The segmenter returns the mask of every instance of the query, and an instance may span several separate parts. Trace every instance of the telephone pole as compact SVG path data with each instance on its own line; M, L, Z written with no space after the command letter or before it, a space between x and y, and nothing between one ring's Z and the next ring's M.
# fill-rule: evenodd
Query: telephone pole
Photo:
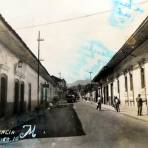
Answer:
M38 31L38 40L37 38L38 46L38 77L37 81L38 85L37 90L37 103L39 106L39 83L40 69L40 42L45 40L41 38L40 35L40 31Z
M87 72L90 74L90 82L91 80L91 76L93 72L89 71L91 72Z
M91 76L93 72L89 71L91 72L87 72L90 74L90 88L92 91L92 83Z
M57 73L59 74L61 80L61 72Z

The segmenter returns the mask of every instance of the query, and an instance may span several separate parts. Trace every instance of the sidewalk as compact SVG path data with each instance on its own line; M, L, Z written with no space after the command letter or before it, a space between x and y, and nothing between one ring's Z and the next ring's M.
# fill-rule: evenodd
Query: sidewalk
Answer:
M148 117L147 110L146 106L143 106L143 109L142 116L137 116L137 106L133 106L121 105L120 108L120 113L134 118L140 120L142 120L148 122ZM86 103L95 108L96 108L97 104L98 103L87 101L83 101L85 100L81 101L81 102ZM108 105L102 104L102 108L107 109L113 111L115 111L116 112L114 108L113 107Z

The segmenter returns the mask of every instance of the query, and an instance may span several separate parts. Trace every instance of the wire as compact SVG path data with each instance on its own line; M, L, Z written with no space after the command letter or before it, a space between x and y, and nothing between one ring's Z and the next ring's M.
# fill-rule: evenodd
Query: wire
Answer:
M110 12L112 10L105 10L107 11L102 11L90 14L79 16L77 17L69 18L61 20L54 21L46 23L39 24L35 25L33 25L22 27L14 28L18 30L27 29L36 28L37 27L49 25L62 23L76 20L83 19L97 15L98 15ZM143 4L148 3L148 0L146 0L144 1L139 3L139 4Z
M111 11L113 10L107 10L105 11L95 12L95 13L83 15L81 16L69 18L60 20L54 21L49 22L40 24L27 26L21 27L17 27L14 29L19 30L29 29L36 28L41 26L45 26L49 25L62 23L66 22L70 22L71 21L83 19L94 16L99 15L110 12ZM148 0L146 0L144 1L139 3L139 4L143 4L148 3Z
M23 29L36 28L37 27L44 26L48 25L61 23L66 22L77 20L90 17L92 16L99 15L101 14L110 12L112 10L105 10L107 11L98 12L90 14L80 16L71 18L69 18L61 20L54 21L46 23L35 25L31 25L29 26L14 28L19 30L20 28L20 30Z

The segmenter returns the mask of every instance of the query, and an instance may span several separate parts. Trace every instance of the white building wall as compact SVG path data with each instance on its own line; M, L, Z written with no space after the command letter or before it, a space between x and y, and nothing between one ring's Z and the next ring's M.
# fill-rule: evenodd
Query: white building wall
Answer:
M139 95L137 94L141 93L141 81L140 70L141 69L137 68L133 70L133 78L134 92L134 98L135 102L137 100L135 98Z
M13 110L14 94L14 89L15 79L17 79L24 82L24 101L26 102L26 106L28 103L28 85L30 82L31 86L31 104L35 106L37 105L37 74L30 66L23 63L23 65L22 76L16 74L16 65L20 59L19 59L5 47L1 44L0 45L0 74L6 74L8 78L7 95L7 102L12 104L11 110L12 108ZM40 83L44 84L46 81L45 79L40 76ZM48 93L49 96L47 97L51 98L54 94L50 93ZM39 95L40 97L41 90L40 88ZM50 86L51 87L52 87L51 83ZM50 91L52 91L51 89Z
M141 88L141 76L140 67L137 67L131 71L130 72L132 73L133 79L133 90L134 91L130 90L130 74L128 71L125 75L123 74L118 77L120 90L120 95L121 103L124 105L126 101L128 102L127 100L129 100L129 106L131 104L133 105L135 101L135 106L136 104L136 96L137 98L138 94L141 94L142 98L145 99L145 95L147 99L148 97L148 74L147 76L148 72L148 64L147 62L144 66L145 72L145 83L146 87L145 88ZM118 90L117 79L114 79L113 82L113 96L119 96ZM127 76L128 91L126 93L125 88L125 76ZM109 97L111 96L111 92L110 87L111 81L108 86L109 86Z
M120 98L121 104L125 104L125 99L126 101L125 94L125 85L124 78L124 74L123 74L118 77L119 81L120 93Z
M118 90L117 82L117 78L115 78L113 82L113 93L114 91L113 96L115 96L119 97Z
M11 53L1 44L0 45L0 58L1 56L0 61L1 66L0 70L0 74L4 74L3 73L7 75L8 79L7 95L7 101L12 102L13 102L14 98L14 77L15 79L14 70L14 66L16 62L17 64L18 60L18 59Z
M26 101L28 105L28 85L30 82L31 86L31 96L32 104L37 105L37 98L38 90L37 92L38 83L37 79L38 75L37 74L31 67L27 65L26 67L26 71L27 71L25 75L25 80L24 78L25 86L25 95L24 93L25 97L25 101ZM41 99L41 84L43 84L47 81L45 79L40 76L39 79L39 85L40 83L39 90L39 99ZM42 98L45 99L45 96Z
M109 83L108 86L108 94L110 98L111 96L111 83Z
M54 89L53 85L49 84L48 93L48 100L49 102L52 101L55 93L54 94Z

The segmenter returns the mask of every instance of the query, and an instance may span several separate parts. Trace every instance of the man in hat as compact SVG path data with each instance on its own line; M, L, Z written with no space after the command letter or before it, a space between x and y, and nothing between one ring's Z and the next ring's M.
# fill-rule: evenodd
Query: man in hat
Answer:
M141 97L141 94L138 94L138 97L136 98L138 110L138 114L136 115L141 116L142 115L142 111L143 101Z

